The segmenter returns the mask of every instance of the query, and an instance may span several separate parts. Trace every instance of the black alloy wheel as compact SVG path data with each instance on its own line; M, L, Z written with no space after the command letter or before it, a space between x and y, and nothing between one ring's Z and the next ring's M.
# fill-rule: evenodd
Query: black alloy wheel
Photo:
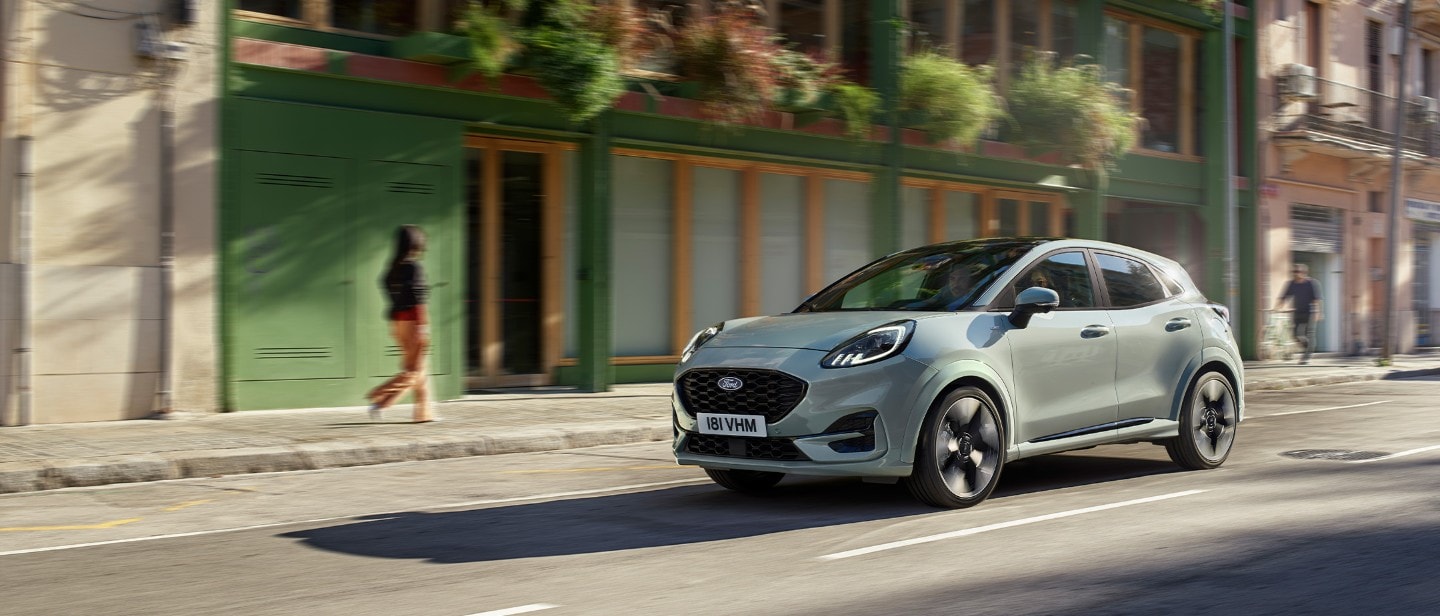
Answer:
M929 505L945 508L964 508L974 506L987 498L996 486L1004 464L1005 448L1004 430L997 407L984 391L971 385L953 390L931 409L921 429L917 445L916 462L911 476L905 480L906 486L915 498Z
M1238 425L1237 400L1230 382L1218 372L1206 372L1199 377L1191 388L1180 417L1179 436L1166 441L1166 449L1172 460L1183 468L1194 470L1212 469L1221 465L1228 457L1233 445Z

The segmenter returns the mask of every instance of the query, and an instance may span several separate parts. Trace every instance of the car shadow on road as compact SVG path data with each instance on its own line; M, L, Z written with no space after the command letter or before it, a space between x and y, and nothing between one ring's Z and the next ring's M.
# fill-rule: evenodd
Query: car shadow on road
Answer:
M763 496L741 495L712 485L685 486L651 491L452 511L387 514L344 524L296 531L281 535L317 549L378 558L407 559L446 564L597 553L732 540L800 530L934 514L943 511L917 503L900 485L870 484L851 479L789 478ZM1038 491L1121 480L1164 472L1174 466L1146 460L1073 456L1048 456L1006 469L992 499L1002 499Z

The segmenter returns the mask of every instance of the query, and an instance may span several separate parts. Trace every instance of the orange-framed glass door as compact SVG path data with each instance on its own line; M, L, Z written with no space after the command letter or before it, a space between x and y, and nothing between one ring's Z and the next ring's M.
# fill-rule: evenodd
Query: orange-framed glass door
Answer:
M470 136L467 140L467 275L466 384L468 389L539 386L550 384L559 357L563 322L563 289L561 285L563 188L561 144Z

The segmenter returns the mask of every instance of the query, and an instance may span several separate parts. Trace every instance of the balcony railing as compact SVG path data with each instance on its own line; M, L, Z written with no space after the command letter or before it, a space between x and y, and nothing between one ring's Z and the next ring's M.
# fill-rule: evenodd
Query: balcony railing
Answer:
M1316 96L1307 100L1286 95L1283 79L1277 80L1275 131L1313 138L1327 136L1365 150L1393 148L1396 98L1378 92L1321 78L1314 78ZM1436 138L1436 125L1424 106L1411 102L1405 104L1405 136L1402 146L1407 151L1426 156L1440 155L1440 145Z

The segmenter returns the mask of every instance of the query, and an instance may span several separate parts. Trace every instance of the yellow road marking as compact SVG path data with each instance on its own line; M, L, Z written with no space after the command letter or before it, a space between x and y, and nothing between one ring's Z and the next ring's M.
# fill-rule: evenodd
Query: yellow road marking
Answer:
M608 467L572 468L574 469L546 469L502 471L502 474L526 474L551 473L594 472L598 472L624 470L653 470L668 469L679 470L687 468L685 466L673 465L641 466Z
M199 505L209 503L214 501L214 499L200 499L181 503L164 508L163 511L168 512L172 512Z
M98 530L111 528L140 521L143 518L129 518L94 524L82 525L66 525L44 526L22 527L10 527L0 528L0 532L48 531L87 530Z

